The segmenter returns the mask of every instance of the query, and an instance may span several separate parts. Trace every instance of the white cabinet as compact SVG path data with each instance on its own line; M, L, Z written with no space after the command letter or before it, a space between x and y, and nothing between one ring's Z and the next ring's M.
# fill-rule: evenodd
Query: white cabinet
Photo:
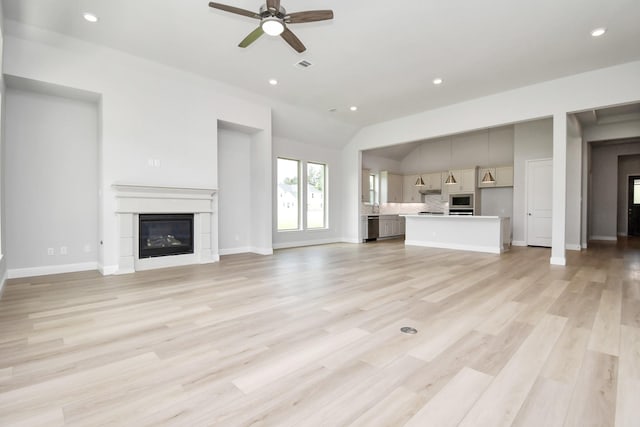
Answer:
M362 202L366 203L370 202L370 186L369 188L370 183L369 179L370 175L370 170L368 169L362 169Z
M419 175L405 175L403 181L403 201L407 203L418 203L422 201L419 191L421 187L417 187L415 184L419 177Z
M405 218L397 215L380 215L379 220L379 238L388 237L399 236L404 234L405 226Z
M479 168L478 171L478 187L481 188L506 187L513 187L513 166L501 166L503 167ZM482 180L488 169L491 172L496 182L490 183L482 183Z
M437 172L435 173L423 174L423 179L425 182L425 189L432 190L438 190L442 188L442 172Z
M380 203L399 203L403 201L403 176L387 172L388 171L380 171Z

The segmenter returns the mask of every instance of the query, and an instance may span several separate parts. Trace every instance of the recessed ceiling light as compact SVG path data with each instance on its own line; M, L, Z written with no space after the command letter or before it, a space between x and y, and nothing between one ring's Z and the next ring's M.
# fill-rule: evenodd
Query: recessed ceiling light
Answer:
M331 112L336 112L337 110L337 108L329 108L328 111Z
M357 111L358 109L358 107L356 106L351 106L350 109L352 111Z
M436 78L433 80L433 84L435 85L439 85L443 83L443 79L441 78Z
M274 86L278 84L278 80L273 78L268 81L270 85L273 85Z
M591 31L591 36L594 37L599 37L605 34L607 30L606 28L602 27L601 28L597 28Z
M87 21L92 23L96 23L99 20L97 16L91 13L90 13L86 12L88 13L83 13L83 18Z

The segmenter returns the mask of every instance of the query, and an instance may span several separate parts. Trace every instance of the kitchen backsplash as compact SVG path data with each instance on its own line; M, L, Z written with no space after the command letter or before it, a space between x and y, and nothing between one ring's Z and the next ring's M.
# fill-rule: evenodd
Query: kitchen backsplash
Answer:
M445 212L447 207L447 203L442 201L440 195L426 195L424 198L424 203L392 203L380 204L378 213L378 207L370 204L361 204L361 214L381 213L384 214L404 214L417 213L422 211L437 212Z

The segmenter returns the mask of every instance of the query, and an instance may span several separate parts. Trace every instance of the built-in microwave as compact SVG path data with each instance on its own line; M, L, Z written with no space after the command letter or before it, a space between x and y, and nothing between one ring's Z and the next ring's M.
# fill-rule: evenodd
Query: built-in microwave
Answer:
M458 208L473 209L474 207L474 194L450 194L449 199L449 209L460 209Z

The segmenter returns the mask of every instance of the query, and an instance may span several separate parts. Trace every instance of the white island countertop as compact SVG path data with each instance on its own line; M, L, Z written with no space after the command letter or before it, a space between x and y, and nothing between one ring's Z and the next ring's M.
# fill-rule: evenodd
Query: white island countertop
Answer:
M511 232L510 218L495 216L440 215L416 214L403 215L406 219L405 245L432 247L492 253L499 254L509 249L511 244L510 236Z

